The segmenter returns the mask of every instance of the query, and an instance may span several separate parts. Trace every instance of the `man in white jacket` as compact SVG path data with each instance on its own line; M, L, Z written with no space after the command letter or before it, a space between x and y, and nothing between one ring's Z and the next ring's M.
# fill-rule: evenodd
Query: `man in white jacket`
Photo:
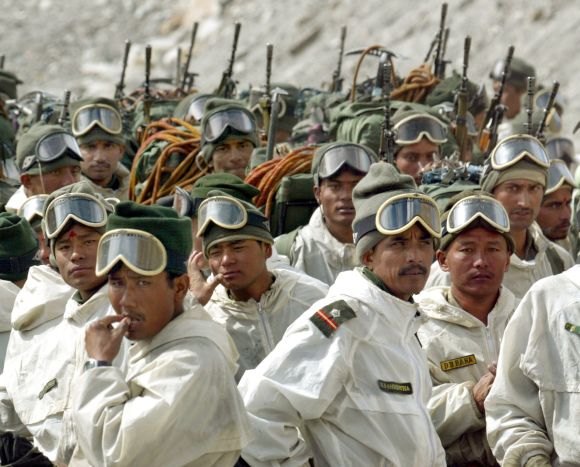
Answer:
M501 465L509 467L521 466L532 467L565 466L580 466L580 368L578 361L580 350L580 265L563 273L541 280L533 286L521 302L508 324L500 352L495 383L485 403L487 431L490 446Z
M187 259L192 247L191 223L188 218L178 216L173 209L157 206L142 206L129 201L117 205L107 224L107 232L100 241L97 256L96 274L109 280L108 295L116 314L94 322L87 328L85 341L88 358L74 391L74 421L79 443L70 465L114 466L230 466L235 464L247 439L247 417L234 380L237 352L226 332L210 320L199 305L190 308L183 305L188 290ZM125 374L111 364L119 351L124 337L133 342L128 352Z
M441 244L436 256L442 270L450 272L451 287L442 286L430 288L415 297L420 309L430 319L419 328L418 336L428 357L431 376L434 386L428 408L445 450L448 466L462 466L474 463L484 466L493 466L497 464L486 441L484 401L493 383L500 344L507 323L515 308L515 299L512 293L501 285L514 245L509 233L509 218L501 204L489 196L469 192L457 196L453 205L443 215Z
M44 213L46 235L50 242L51 260L58 270L57 274L49 266L35 266L30 269L27 282L17 297L12 316L12 330L0 386L0 417L2 429L33 438L36 446L53 462L68 463L76 442L71 417L71 392L73 384L80 373L85 356L82 340L86 323L110 313L105 280L95 275L95 264L98 241L104 231L109 207L85 181L56 190L47 200Z
M235 342L240 354L240 368L236 379L240 379L244 371L254 368L269 354L281 339L289 325L314 303L326 295L328 287L318 280L304 274L285 269L269 269L267 259L271 256L273 239L270 232L267 219L253 205L218 191L212 191L200 205L198 215L199 234L202 238L203 251L215 279L213 284L217 286L207 304L202 295L196 295L214 320L225 327Z
M575 265L571 255L561 247L549 241L543 234L539 226L534 222L539 212L547 180L549 162L545 147L535 138L528 135L516 135L505 138L496 146L491 155L491 168L481 181L481 188L489 193L503 205L510 217L510 232L515 244L515 250L510 259L510 266L504 277L504 285L520 300L533 284L541 278L559 273ZM427 288L436 285L450 285L449 274L441 269L436 261L432 266Z
M431 384L425 356L416 337L421 316L411 298L423 288L434 251L434 238L439 236L440 223L435 201L418 192L412 177L398 173L392 165L381 162L373 165L352 193L357 213L352 227L355 233L357 256L366 267L341 273L325 298L317 302L292 325L274 351L255 369L246 372L239 385L257 437L242 451L242 458L252 466L304 466L311 457L315 466L361 465L434 466L445 465L445 454L426 408L431 392Z

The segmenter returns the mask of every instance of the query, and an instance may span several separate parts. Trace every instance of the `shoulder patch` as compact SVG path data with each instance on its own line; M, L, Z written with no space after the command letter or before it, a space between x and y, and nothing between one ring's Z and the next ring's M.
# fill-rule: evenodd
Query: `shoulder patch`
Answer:
M357 316L353 309L343 300L338 300L327 305L318 310L311 316L310 321L328 338L332 336L335 331L339 328L341 324Z
M440 362L440 366L442 371L447 372L456 369L465 367L477 364L476 356L473 354L449 360Z

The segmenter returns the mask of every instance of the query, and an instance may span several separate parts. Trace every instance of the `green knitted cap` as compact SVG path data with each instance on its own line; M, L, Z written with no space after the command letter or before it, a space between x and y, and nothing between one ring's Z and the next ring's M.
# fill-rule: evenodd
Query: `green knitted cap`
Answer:
M228 173L218 173L206 175L197 180L193 185L190 193L192 200L208 198L208 192L218 190L247 203L252 203L252 199L260 194L260 190L252 185L245 183L242 179L235 175Z
M96 126L87 133L81 136L76 137L78 144L83 145L99 141L106 141L118 144L124 145L125 141L122 133L118 134L113 134L106 131L97 126ZM82 107L100 104L110 106L118 112L121 118L121 115L118 106L114 100L104 97L91 97L72 102L70 106L70 112L71 120L74 119L76 111Z
M509 180L518 179L524 179L539 183L546 187L548 175L548 170L526 159L522 159L515 164L503 170L495 170L493 169L486 173L480 183L482 190L492 193L495 187L500 184Z
M4 212L0 214L0 279L8 281L18 281L26 278L30 267L39 263L36 257L38 252L39 244L35 233L29 223L24 219L15 214Z
M217 243L251 239L273 244L274 240L270 232L269 222L267 218L253 205L244 201L239 200L248 214L252 216L254 220L253 222L249 219L246 225L238 229L226 229L212 223L205 229L202 239L203 254L207 257L210 248ZM231 198L228 194L220 191L215 190L208 193L208 198L215 196L227 196Z
M533 66L522 59L518 57L513 57L510 66L506 79L506 83L510 84L522 91L527 88L527 77L536 77L535 69ZM493 69L489 77L497 81L501 81L501 73L505 62L505 58L501 58L496 61Z
M353 231L356 232L356 224L370 216L375 215L382 204L387 200L397 195L408 193L420 193L412 177L399 173L393 165L383 162L378 162L371 165L369 172L359 181L353 191L352 198L356 213L353 222ZM374 230L359 238L355 238L355 248L358 259L361 260L364 253L371 249L385 237L385 236L376 230Z
M168 259L167 272L181 275L187 273L187 262L193 248L191 220L187 217L180 216L171 208L156 205L148 206L129 201L118 203L115 207L115 212L108 217L106 231L118 229L133 229L147 232L159 239L166 249Z

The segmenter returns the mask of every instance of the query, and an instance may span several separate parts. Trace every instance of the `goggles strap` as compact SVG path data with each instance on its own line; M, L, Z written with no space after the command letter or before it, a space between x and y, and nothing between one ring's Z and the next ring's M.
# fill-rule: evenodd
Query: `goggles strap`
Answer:
M39 261L36 259L37 251L35 250L31 252L22 256L17 257L3 258L0 259L0 273L5 274L14 274L23 273L27 272L30 267L39 264Z

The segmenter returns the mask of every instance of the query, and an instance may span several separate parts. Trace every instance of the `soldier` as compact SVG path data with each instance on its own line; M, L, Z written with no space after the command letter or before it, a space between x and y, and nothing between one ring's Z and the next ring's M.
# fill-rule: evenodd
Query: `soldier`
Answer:
M39 264L38 257L39 244L35 234L30 225L26 220L14 214L8 213L0 213L0 368L4 367L4 360L11 328L11 317L12 309L18 293L25 283L30 267Z
M556 465L563 466L578 465L580 458L580 445L578 441L580 430L580 419L577 414L580 404L578 355L580 355L580 308L578 304L578 291L580 287L580 265L557 276L544 278L533 285L520 304L507 326L500 352L495 382L485 402L487 433L490 446L499 463L504 466L548 467Z
M539 212L545 187L547 183L548 156L542 144L534 137L527 135L516 135L502 140L493 150L490 157L490 169L484 176L481 182L481 187L501 203L508 213L510 220L510 232L515 244L514 254L510 257L510 267L505 275L503 284L520 300L535 281L543 277L559 273L571 267L574 263L569 253L559 246L549 241L542 233L540 228L534 221ZM433 263L428 286L450 284L449 275L441 270L438 263Z
M213 291L209 300L195 287L192 291L214 320L224 326L233 338L240 353L240 368L237 376L238 380L247 369L255 368L275 347L290 324L315 302L326 295L328 287L314 278L285 269L269 269L266 260L271 256L273 239L270 233L267 219L252 205L218 191L212 191L199 207L198 218L198 236L202 237L203 253L214 276Z
M18 210L17 214L21 217L25 218L29 223L34 231L38 240L39 246L38 257L42 264L50 265L50 248L42 227L42 223L44 207L45 202L49 195L41 194L28 197Z
M225 172L233 174L243 179L253 151L260 143L254 117L250 111L235 101L215 98L207 100L201 125L202 137L202 146L201 153L206 162L216 174Z
M319 206L312 215L308 224L298 230L281 236L276 239L276 247L280 254L287 256L293 266L309 275L318 279L329 285L333 283L340 272L352 269L359 264L356 258L352 235L352 224L355 214L352 199L352 192L356 185L368 171L372 163L378 159L375 153L367 147L353 143L335 142L320 147L315 153L311 170L314 177L314 194Z
M72 401L70 396L73 384L81 373L85 354L82 340L86 323L109 314L106 279L95 275L97 244L105 228L109 208L87 182L79 182L56 191L47 199L44 212L45 233L50 243L51 261L59 271L58 277L44 266L31 267L27 282L17 298L12 315L13 330L11 334L2 380L4 388L0 388L2 429L34 437L35 444L53 462L68 464L76 443L76 439L71 420Z
M10 199L6 205L6 211L17 212L26 199L30 196L41 194L50 194L56 190L79 180L81 155L80 150L73 136L61 126L38 123L29 129L19 140L16 151L17 164L20 172L20 181L22 185Z
M418 336L427 355L434 388L428 407L431 416L446 452L448 466L479 465L490 466L497 465L486 441L484 401L493 383L500 345L506 325L515 308L515 296L501 284L515 244L509 234L509 218L501 204L489 196L467 192L457 196L458 200L442 217L442 240L436 257L442 269L450 273L451 287L436 287L425 290L415 297L420 309L430 319L418 330Z
M125 142L123 136L123 128L121 115L115 102L110 99L102 97L100 98L88 98L74 102L71 106L71 120L72 132L79 144L83 160L81 164L82 178L93 184L96 191L106 197L112 197L121 200L129 200L129 170L123 166L120 162L125 152Z
M444 451L425 407L431 393L431 384L425 356L416 337L420 316L411 296L423 289L434 252L434 238L439 237L440 225L438 210L433 200L417 191L413 178L398 173L392 165L380 162L373 165L352 193L357 213L353 223L357 255L365 267L341 273L325 298L316 303L292 325L274 351L254 370L246 372L239 386L254 427L260 435L243 450L242 457L252 466L279 465L307 465L311 456L315 465L427 465L432 466L445 465Z
M501 98L501 102L507 109L504 115L506 119L512 119L518 115L522 109L521 106L521 99L526 94L527 88L527 78L536 76L534 67L522 59L517 57L513 57L510 66L506 80L504 90ZM498 59L489 75L493 82L494 91L497 92L500 86L502 79L502 75L505 65L505 59Z
M209 319L201 306L186 307L183 302L188 289L186 262L192 247L191 225L188 218L178 216L172 209L159 206L141 206L131 202L122 202L117 205L107 224L107 233L102 237L97 254L97 274L109 282L108 296L116 314L94 322L87 328L85 342L88 358L74 392L74 419L79 446L70 465L112 465L135 466L185 465L193 466L234 465L248 437L247 417L233 378L237 353L234 345L223 330ZM129 350L126 376L111 364L120 349L124 336L133 343Z

